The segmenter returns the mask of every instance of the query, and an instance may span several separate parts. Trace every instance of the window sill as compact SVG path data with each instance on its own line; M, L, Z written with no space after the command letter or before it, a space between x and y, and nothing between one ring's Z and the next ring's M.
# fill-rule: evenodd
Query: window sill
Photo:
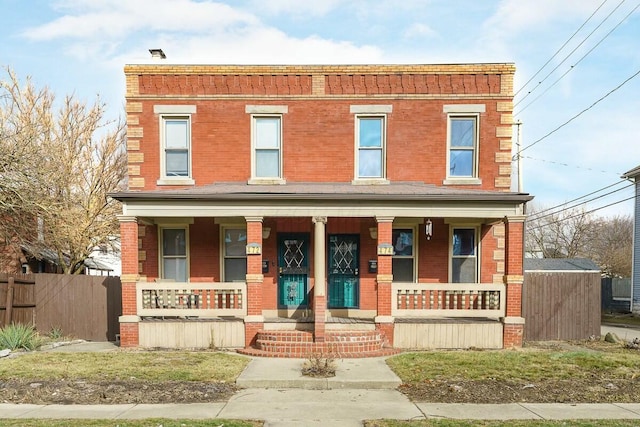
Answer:
M383 178L357 178L352 181L352 185L389 185L390 183L391 182L387 179Z
M448 178L443 181L443 185L481 185L483 181L479 178Z
M286 184L286 180L281 178L252 178L248 180L247 184L250 185L284 185Z
M166 186L171 186L175 185L176 186L195 185L195 181L193 179L189 178L161 178L163 179L158 179L156 183L157 185Z

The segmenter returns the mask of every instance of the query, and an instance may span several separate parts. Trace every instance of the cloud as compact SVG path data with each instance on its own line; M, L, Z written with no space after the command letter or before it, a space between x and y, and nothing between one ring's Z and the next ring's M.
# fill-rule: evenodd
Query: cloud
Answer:
M436 31L435 31L426 24L419 23L415 23L405 29L403 36L406 38L414 38L433 37L437 35Z
M256 17L221 3L207 2L198 2L191 0L161 0L109 1L74 0L59 4L56 9L66 14L46 24L25 30L22 35L28 39L41 41L62 38L109 38L122 39L134 32L149 31L159 31L197 33L217 32L237 26L255 25L259 22Z
M251 7L253 10L270 13L275 15L282 14L298 16L304 15L312 17L324 16L341 5L348 2L348 0L323 0L319 1L283 0L251 0Z

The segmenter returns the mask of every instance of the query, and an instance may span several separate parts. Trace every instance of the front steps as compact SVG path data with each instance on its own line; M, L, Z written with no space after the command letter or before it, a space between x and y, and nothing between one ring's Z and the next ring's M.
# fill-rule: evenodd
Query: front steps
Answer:
M354 331L340 330L326 330L324 342L314 342L313 333L309 331L287 330L260 330L257 335L255 347L240 349L239 353L252 356L291 358L307 358L312 355L319 355L336 358L355 358L388 356L398 354L399 350L387 347L387 340L379 330L358 330Z

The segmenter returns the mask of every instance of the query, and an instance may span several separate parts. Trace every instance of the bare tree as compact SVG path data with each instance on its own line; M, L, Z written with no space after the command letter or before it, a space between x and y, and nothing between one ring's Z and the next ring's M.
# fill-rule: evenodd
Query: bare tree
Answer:
M599 265L603 274L609 277L631 277L633 237L633 218L629 215L620 215L608 218L603 217L598 219L592 228L587 251L591 259Z
M537 255L544 258L569 258L585 256L591 234L592 218L590 214L585 212L584 207L557 211L533 209L530 213L526 231L526 253Z
M570 258L579 257L591 259L599 266L603 274L612 277L630 277L631 273L633 237L633 220L631 216L597 217L585 211L584 207L553 211L552 209L534 210L530 213L526 231L526 251L530 255L548 258Z
M7 69L7 81L0 80L0 126L0 216L5 219L2 231L13 240L36 249L47 249L56 253L58 262L65 274L77 274L84 270L84 261L97 245L109 243L109 238L118 232L117 214L120 208L117 202L109 197L109 193L120 189L126 173L125 128L122 122L105 120L106 106L99 99L91 106L69 96L57 105L54 94L47 88L36 89L28 78L22 87L15 73Z

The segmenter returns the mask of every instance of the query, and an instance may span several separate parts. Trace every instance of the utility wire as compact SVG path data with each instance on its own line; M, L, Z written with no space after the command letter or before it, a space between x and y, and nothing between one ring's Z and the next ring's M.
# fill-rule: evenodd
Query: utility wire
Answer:
M640 74L640 69L637 72L628 78L616 87L603 96L593 103L591 105L572 117L568 120L537 140L518 151L514 157L521 155L522 152L535 145L542 141L556 132L580 116L584 113L589 110L623 86L628 82Z
M602 206L591 210L567 217L548 223L529 228L528 227L528 231L530 231L545 227L547 227L552 224L556 224L571 219L581 216L589 214L608 207L625 202L630 200L635 199L635 194L634 196Z
M610 188L625 182L626 181L622 180L604 187L582 196L576 198L558 205L548 208L542 210L531 214L531 216L539 215L541 213L556 209L563 206L577 201L598 193L602 191Z
M548 92L552 88L570 72L574 70L577 65L583 60L592 52L614 31L633 13L640 7L640 3L633 9L621 20L602 38L584 55L566 71L540 94L534 99L519 110L514 115L520 114L527 108ZM524 98L517 103L519 104ZM517 105L516 103L514 107Z
M570 164L566 163L553 161L549 160L541 159L529 156L521 156L522 158L541 162L559 165L562 166L591 171L598 172L606 174L615 174L620 176L624 173L609 171L601 170L585 167ZM515 161L518 159L514 159L511 161Z
M557 56L560 52L578 33L593 17L608 0L604 0L579 28L577 29L553 55L545 64L540 67L528 81L522 85L514 95L514 97L518 95L542 70Z
M519 101L514 104L514 108L521 103L525 99L534 91L548 78L563 64L568 60L570 56L574 53L596 32L613 14L626 0L622 0L592 31L568 54L564 58L561 62L557 65L530 91L522 97Z
M591 199L581 202L547 214L540 216L536 216L536 213L532 214L534 220L538 220L569 210L574 208L580 205L597 200L615 193L626 189L635 185L634 183L629 185L615 190Z

